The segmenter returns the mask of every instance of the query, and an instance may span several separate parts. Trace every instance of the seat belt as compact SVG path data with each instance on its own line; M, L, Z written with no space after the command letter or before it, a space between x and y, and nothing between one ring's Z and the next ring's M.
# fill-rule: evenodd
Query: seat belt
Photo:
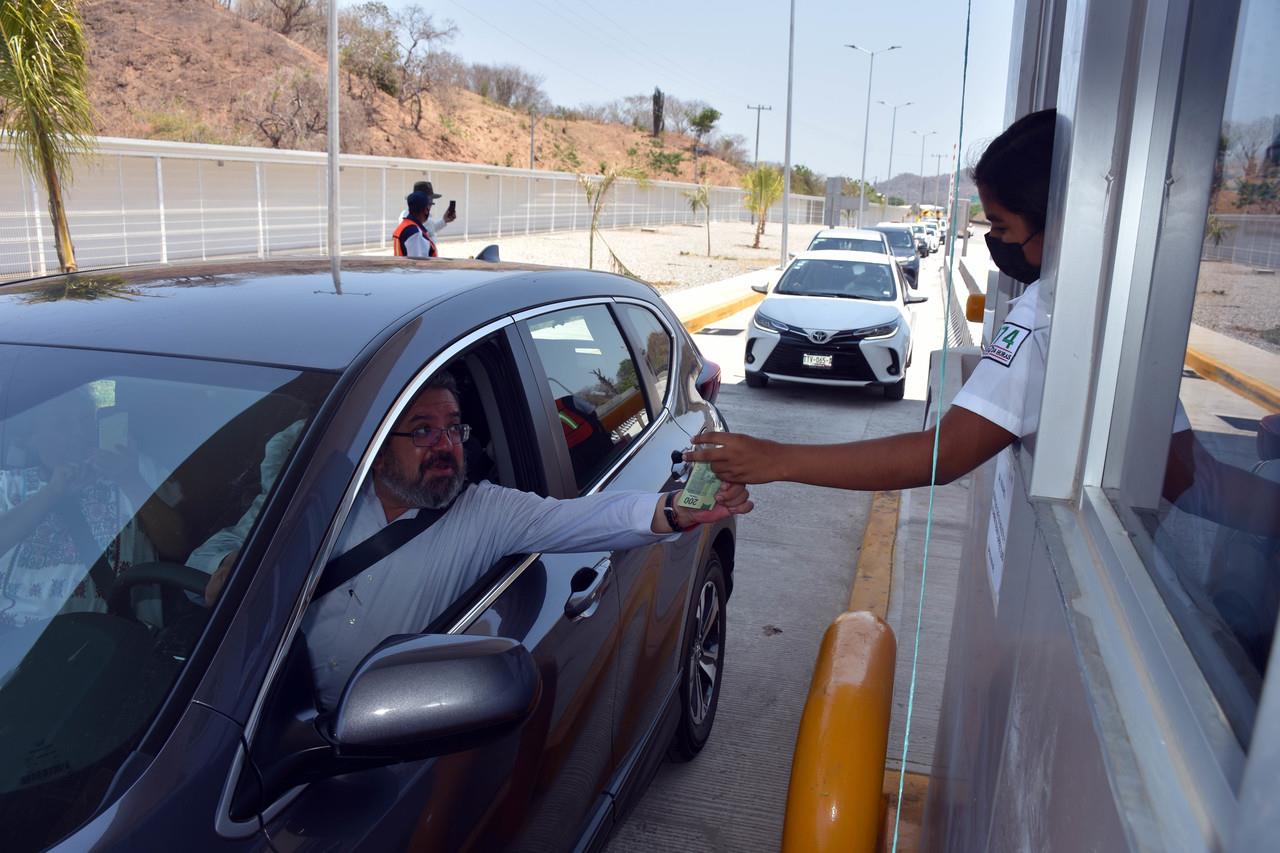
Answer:
M338 557L332 559L327 563L313 596L313 601L342 586L363 571L395 551L431 526L448 512L452 504L443 508L435 509L420 508L414 518L398 520L388 525Z

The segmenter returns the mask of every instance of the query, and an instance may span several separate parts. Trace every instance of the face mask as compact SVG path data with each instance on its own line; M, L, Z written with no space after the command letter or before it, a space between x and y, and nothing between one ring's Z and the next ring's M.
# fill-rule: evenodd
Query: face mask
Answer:
M1010 243L994 238L988 233L985 237L991 259L1001 272L1020 282L1028 284L1040 278L1040 268L1027 261L1023 247L1040 232L1036 232L1021 243Z

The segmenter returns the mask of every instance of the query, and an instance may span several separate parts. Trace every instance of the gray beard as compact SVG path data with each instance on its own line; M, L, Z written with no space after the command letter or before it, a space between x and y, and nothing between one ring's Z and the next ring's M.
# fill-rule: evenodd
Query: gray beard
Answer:
M407 477L399 468L384 471L379 477L380 485L404 506L432 509L440 509L451 503L459 493L465 483L465 464L457 468L451 476L439 477L423 482L416 478ZM427 465L432 460L426 460Z

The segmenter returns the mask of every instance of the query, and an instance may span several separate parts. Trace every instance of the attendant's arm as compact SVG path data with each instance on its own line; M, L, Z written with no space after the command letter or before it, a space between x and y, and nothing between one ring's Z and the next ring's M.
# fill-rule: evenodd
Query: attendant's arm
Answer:
M724 480L751 484L784 481L862 491L896 490L929 485L933 471L934 429L868 440L833 445L807 445L787 444L730 433L707 433L694 437L695 444L721 446L705 447L684 454L687 460L710 462L714 472ZM1013 442L1017 436L965 408L952 406L942 419L938 447L937 484L947 484L971 471Z

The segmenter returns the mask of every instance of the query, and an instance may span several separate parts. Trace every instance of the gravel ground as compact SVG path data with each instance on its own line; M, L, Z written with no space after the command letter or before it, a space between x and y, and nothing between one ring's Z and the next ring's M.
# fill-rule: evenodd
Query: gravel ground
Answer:
M1256 271L1249 267L1222 261L1203 260L1201 266L1192 322L1280 355L1280 276L1273 271Z
M609 270L609 248L632 273L663 290L674 290L715 282L746 272L779 263L781 224L768 223L759 249L751 249L754 227L749 223L713 222L711 226L711 257L707 257L706 228L702 225L672 225L649 228L628 228L601 231L595 242L595 268ZM440 255L451 257L471 256L490 243L498 243L502 260L570 267L587 267L587 232L583 230L462 241L449 239L446 231L440 242ZM788 230L789 252L796 252L803 248L822 225L791 225Z

